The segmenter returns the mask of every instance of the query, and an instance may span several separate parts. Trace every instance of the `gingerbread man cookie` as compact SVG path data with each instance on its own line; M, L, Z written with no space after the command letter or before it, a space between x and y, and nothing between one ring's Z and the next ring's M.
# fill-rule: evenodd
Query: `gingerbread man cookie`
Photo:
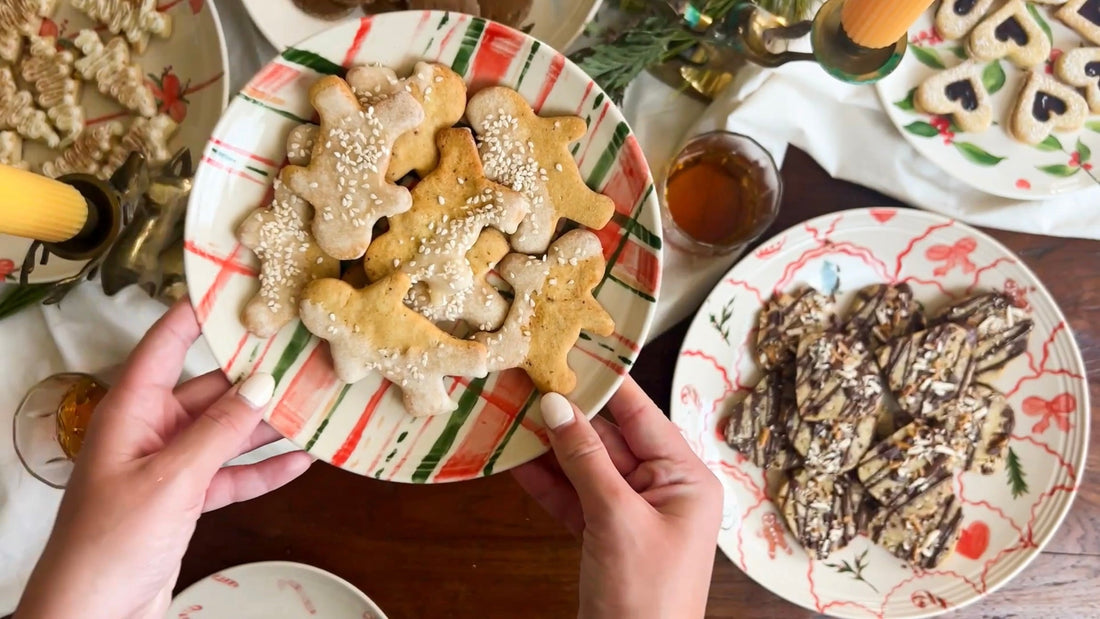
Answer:
M321 117L320 131L308 166L287 166L281 173L282 180L296 193L310 202L316 209L313 225L314 234L325 252L339 260L353 260L363 256L372 239L372 230L378 219L403 213L412 206L409 190L386 181L385 172L388 167L392 146L397 137L423 122L423 109L409 93L400 92L364 110L346 83L338 77L322 78L310 91L311 100Z
M308 165L312 158L312 154L320 130L318 126L311 124L303 124L292 129L287 140L287 160L291 165L302 166Z
M524 369L540 391L568 394L576 387L577 376L567 363L567 357L583 329L602 336L612 335L615 327L612 318L594 297L592 291L603 278L606 266L599 240L591 231L578 229L567 233L551 245L547 256L541 258L517 254L508 255L497 268L501 275L515 290L515 299L502 328L494 333L478 333L474 338L487 346L490 352L489 371L496 371L517 367Z
M122 124L115 121L99 124L88 128L67 148L54 159L42 165L42 174L52 178L74 173L97 175L107 179L108 174L103 173L103 164L108 155L115 146L123 132Z
M172 21L170 16L157 10L157 0L72 0L73 7L83 12L92 18L106 25L111 34L122 34L134 47L134 51L138 54L144 53L152 34L165 39L171 35Z
M254 252L261 263L259 292L246 304L241 320L251 332L260 337L270 337L298 316L299 295L306 284L316 279L338 277L340 272L339 262L325 255L318 246L309 229L314 209L305 201L294 194L276 179L273 199L269 207L257 209L248 216L238 229L237 235L243 245Z
M375 66L352 67L347 76L348 83L364 105L371 105L403 89L414 97L424 109L424 119L416 128L399 137L393 146L393 153L386 177L393 183L414 170L423 178L437 167L439 160L436 138L439 131L454 126L464 115L467 91L466 85L461 76L445 66L434 63L421 62L416 64L412 75L402 80L397 79L396 74L388 68Z
M10 131L0 131L0 164L6 165L21 169L29 169L29 165L23 160L23 142L21 137L17 133Z
M1100 0L1069 0L1055 13L1056 17L1083 37L1094 44L1100 45Z
M1055 75L1065 83L1075 87L1084 88L1086 100L1092 113L1100 113L1100 48L1091 47L1075 49L1065 53L1058 58L1055 64Z
M471 99L466 113L478 137L486 172L489 178L523 193L530 200L532 212L512 238L513 247L522 253L537 254L545 252L556 232L559 221L565 217L593 229L600 229L609 222L616 208L611 199L588 188L568 148L569 144L583 137L587 130L584 120L578 117L543 118L538 116L518 92L504 87L492 87L481 91Z
M153 93L146 83L142 68L132 60L130 48L124 39L117 37L104 44L94 30L87 29L80 32L73 42L84 56L75 62L75 68L84 80L94 82L101 93L114 99L128 109L146 117L151 117L157 114L157 104Z
M59 51L55 38L34 36L30 38L29 55L21 62L21 74L24 80L34 88L36 103L46 111L48 117L61 133L62 144L69 144L80 135L84 128L85 122L84 110L80 103L82 82L73 77L74 56L69 50Z
M984 65L971 59L957 66L934 75L919 86L914 96L914 102L917 107L927 113L952 116L959 128L966 132L981 132L986 130L992 125L993 109L990 96L983 83L982 76Z
M375 370L402 389L407 412L418 417L450 413L457 406L444 387L444 376L483 377L487 375L487 349L478 342L455 339L403 303L411 284L407 275L399 272L361 290L337 279L320 279L307 285L302 295L300 313L303 323L312 333L329 342L337 376L345 382L355 383Z
M1088 114L1088 106L1085 100L1075 89L1060 82L1041 70L1034 70L1028 75L1021 90L1015 109L1011 118L1010 129L1012 135L1021 141L1030 144L1039 144L1050 135L1052 131L1075 131L1083 126Z
M968 50L972 58L982 61L990 61L1005 57L1024 70L1041 64L1049 57L1052 47L1051 42L1035 19L1030 13L1024 0L1009 0L1003 7L993 12L976 26L971 33L968 43Z
M441 309L455 304L457 295L468 291L474 284L474 275L465 257L485 228L493 227L507 234L514 233L529 210L529 204L522 195L486 178L475 142L469 130L456 128L439 131L437 142L441 157L439 166L412 189L412 208L389 218L390 230L374 241L367 251L364 265L369 279L376 281L398 269L409 274L414 284L423 282L429 285L431 307ZM453 308L450 313L457 315L462 308Z
M21 90L15 81L15 77L10 67L0 66L0 131L13 130L25 139L38 140L55 149L60 143L60 138L51 126L46 113L36 108L33 103L33 96L27 91Z
M442 322L462 320L475 329L482 331L494 331L502 327L511 304L488 280L491 271L510 251L510 245L505 235L496 229L488 228L483 230L476 243L465 255L474 279L472 287L460 293L456 293L453 302L439 307L433 304L427 284L416 284L406 300L409 305L434 322Z

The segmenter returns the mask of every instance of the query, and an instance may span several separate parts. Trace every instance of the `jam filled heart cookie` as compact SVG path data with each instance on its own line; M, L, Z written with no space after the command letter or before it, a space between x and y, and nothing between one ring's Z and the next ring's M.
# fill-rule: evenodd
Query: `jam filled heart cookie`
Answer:
M1100 45L1100 0L1069 0L1055 13L1056 17L1083 37L1095 45Z
M599 239L590 231L577 229L565 234L551 245L547 256L541 258L512 253L499 264L498 272L513 287L515 299L502 328L494 333L478 333L474 339L485 344L490 351L489 370L496 371L519 367L525 370L540 391L568 394L577 386L577 375L568 365L567 357L579 338L582 328L603 337L614 333L614 321L591 293L603 278L606 266Z
M934 75L919 86L914 96L914 103L918 108L927 113L952 116L956 124L962 131L974 133L986 131L992 125L993 109L990 96L981 78L985 64L970 60Z
M442 309L460 302L459 296L469 292L474 285L474 273L465 257L486 227L492 227L506 234L514 233L530 208L523 195L486 178L473 137L468 129L454 128L440 131L436 139L441 156L439 166L412 189L412 208L389 218L390 230L376 239L367 250L364 265L368 278L375 282L396 270L407 272L414 284L427 283L432 307ZM456 306L450 314L459 315L462 309Z
M243 246L253 251L261 263L259 292L246 304L241 321L255 335L266 338L275 334L285 325L298 317L299 296L306 285L316 279L337 277L340 272L339 262L325 255L318 246L310 231L313 208L304 200L295 195L277 179L274 185L274 196L269 207L256 209L240 225L237 235Z
M331 256L341 260L353 260L363 256L372 239L372 229L379 218L406 212L413 204L408 190L385 181L393 142L402 134L423 122L423 109L408 93L400 92L364 110L347 84L339 78L331 76L322 79L311 88L310 97L321 118L321 126L308 166L287 166L281 173L282 180L297 194L310 202L316 210L313 224L314 233L323 250Z
M531 213L512 238L513 247L521 253L536 254L544 253L554 237L560 219L569 219L595 230L604 228L616 210L612 199L588 188L569 149L569 145L584 136L587 129L584 120L578 117L543 118L538 116L518 92L504 87L491 87L478 92L468 103L467 116L479 138L480 150L488 177L524 194L531 203Z
M1039 144L1054 131L1075 131L1083 126L1088 114L1088 106L1084 98L1074 89L1058 81L1041 70L1034 70L1026 78L1011 118L1010 129L1013 136L1017 139L1028 144Z
M1034 67L1045 61L1050 56L1052 44L1034 17L1030 13L1024 0L1010 0L1003 7L991 13L976 26L971 33L968 43L968 50L972 58L981 61L989 61L1006 57L1017 66L1025 69Z
M1091 112L1100 114L1100 48L1096 47L1074 49L1061 55L1055 63L1055 75L1065 83L1085 90L1085 97Z
M348 383L358 382L375 370L402 389L406 409L413 416L432 416L451 412L457 407L444 384L444 376L483 377L487 375L487 350L481 343L457 339L444 332L418 313L404 305L404 300L411 286L408 276L399 272L360 290L338 279L317 279L306 286L299 309L303 324L315 335L329 342L337 377Z
M976 24L981 20L993 5L993 0L942 0L935 17L935 28L938 34L945 40L951 40L961 38L971 31Z

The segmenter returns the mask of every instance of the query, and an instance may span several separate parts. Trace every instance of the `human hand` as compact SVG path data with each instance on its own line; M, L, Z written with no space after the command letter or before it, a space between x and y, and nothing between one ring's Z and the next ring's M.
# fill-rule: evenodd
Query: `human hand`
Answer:
M722 511L722 487L718 480L692 451L678 430L629 376L607 406L618 426L599 418L591 422L560 394L546 394L540 402L554 452L513 470L517 482L551 514L582 538L579 618L703 617L705 611Z
M269 374L257 374L233 388L219 370L177 385L186 353L201 331L187 300L175 305L146 335L129 358L122 376L97 408L62 503L49 542L32 575L15 616L31 618L76 617L95 619L164 618L186 549L201 513L260 496L293 480L308 468L313 459L302 451L285 454L248 466L221 467L228 459L280 438L272 428L261 423L263 407L270 401L276 383Z

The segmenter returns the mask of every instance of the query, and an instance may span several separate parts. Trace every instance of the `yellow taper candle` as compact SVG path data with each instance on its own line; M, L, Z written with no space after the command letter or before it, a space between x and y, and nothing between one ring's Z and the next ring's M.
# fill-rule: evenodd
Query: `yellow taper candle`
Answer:
M84 197L72 186L31 172L0 164L0 233L40 240L49 243L57 243L69 240L79 233L85 225L89 216L89 207Z
M841 24L845 32L852 41L864 47L875 49L892 46L905 35L909 28L930 5L932 0L846 0L841 12Z

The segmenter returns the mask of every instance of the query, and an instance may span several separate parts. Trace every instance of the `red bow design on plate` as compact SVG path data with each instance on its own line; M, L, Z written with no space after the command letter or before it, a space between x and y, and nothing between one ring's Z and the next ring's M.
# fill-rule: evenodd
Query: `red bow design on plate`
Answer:
M1069 431L1071 426L1069 416L1077 409L1077 401L1071 393L1063 393L1048 401L1036 396L1027 397L1023 402L1022 409L1027 416L1038 416L1042 418L1032 427L1032 433L1041 434L1048 429L1052 421L1062 431Z
M967 237L959 240L953 245L935 245L928 248L925 253L927 259L934 262L946 262L932 272L936 276L943 276L947 274L957 266L961 267L964 273L973 273L977 267L970 261L969 256L977 247L977 242L972 238Z

